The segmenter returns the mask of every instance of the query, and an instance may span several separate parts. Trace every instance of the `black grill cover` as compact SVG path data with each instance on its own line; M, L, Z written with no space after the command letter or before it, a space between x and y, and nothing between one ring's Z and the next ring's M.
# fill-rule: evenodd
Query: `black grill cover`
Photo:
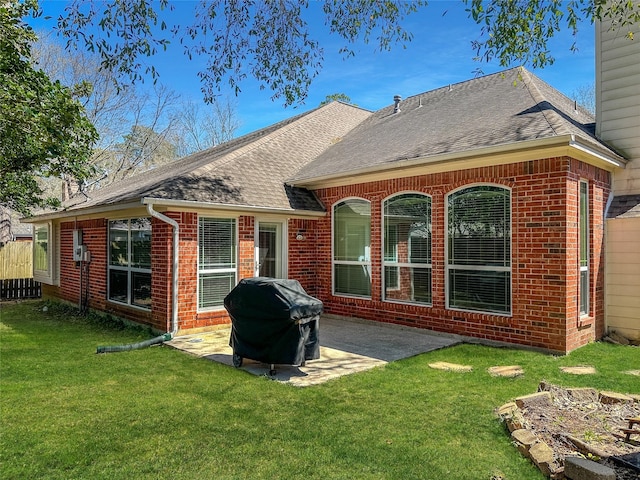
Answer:
M319 348L319 319L323 309L322 301L308 295L297 280L256 277L241 280L238 284L224 299L224 305L230 315L232 322L230 345L236 355L269 364L280 364L301 365L307 360L318 359L320 355Z

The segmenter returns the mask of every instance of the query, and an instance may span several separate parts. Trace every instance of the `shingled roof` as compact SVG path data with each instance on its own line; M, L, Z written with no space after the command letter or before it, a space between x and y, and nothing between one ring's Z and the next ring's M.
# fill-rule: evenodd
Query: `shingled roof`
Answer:
M393 104L376 112L354 129L338 144L327 150L289 179L292 184L303 185L310 181L329 177L333 178L375 169L393 168L396 162L414 159L426 159L440 155L466 152L485 147L515 144L526 141L574 134L588 144L617 158L617 154L595 137L595 119L587 111L522 67L451 85L407 98L399 104L400 111L395 113Z
M611 203L607 213L607 218L636 218L640 217L640 194L636 194L634 195L626 195L616 196Z
M67 213L83 209L134 202L146 198L197 202L212 205L220 204L244 207L261 207L280 210L323 212L323 208L313 193L305 189L285 185L285 179L316 157L370 115L370 111L340 102L334 102L233 140L94 191L85 196L80 194L64 206Z
M66 215L90 208L114 207L149 199L165 201L195 202L212 207L218 205L263 208L295 212L325 212L313 192L303 187L325 179L355 176L362 172L393 170L404 161L426 162L448 154L452 162L468 153L491 147L521 148L527 141L570 136L580 138L582 143L622 164L625 160L595 137L595 120L587 111L522 67L518 67L416 95L401 101L399 113L393 104L374 113L352 105L334 102L217 146L90 193L86 196L80 195L64 206L65 211L55 215Z

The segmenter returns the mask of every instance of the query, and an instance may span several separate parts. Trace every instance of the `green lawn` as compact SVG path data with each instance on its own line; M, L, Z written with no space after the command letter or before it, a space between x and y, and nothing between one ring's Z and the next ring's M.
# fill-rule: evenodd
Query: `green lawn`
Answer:
M525 351L463 345L410 358L367 372L346 376L319 386L295 388L162 346L126 352L96 355L96 346L135 342L148 338L144 332L111 326L79 318L56 307L42 312L42 302L0 306L0 478L5 479L129 479L136 478L165 479L491 479L493 475L515 480L544 478L510 443L503 426L495 417L492 409L518 396L535 392L540 379L568 386L586 386L640 394L639 378L620 372L640 366L640 348L593 344L562 358ZM485 370L492 365L521 364L526 374L516 379L492 378ZM474 365L474 372L462 374L431 369L427 363L445 361ZM594 364L599 373L591 376L572 376L559 372L560 365Z

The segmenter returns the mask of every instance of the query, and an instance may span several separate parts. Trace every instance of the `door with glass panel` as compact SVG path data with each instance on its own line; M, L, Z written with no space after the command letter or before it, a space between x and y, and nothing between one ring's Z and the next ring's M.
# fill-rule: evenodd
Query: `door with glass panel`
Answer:
M256 236L255 259L255 276L278 278L285 278L286 274L284 266L284 248L283 244L284 238L283 232L284 228L282 222L260 222L257 223Z

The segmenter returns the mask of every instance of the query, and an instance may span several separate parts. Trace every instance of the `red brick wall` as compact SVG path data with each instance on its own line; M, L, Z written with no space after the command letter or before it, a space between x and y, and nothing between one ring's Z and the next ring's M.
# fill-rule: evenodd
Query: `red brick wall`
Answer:
M161 330L165 329L165 323L158 323L153 320L151 312L107 301L107 275L108 219L101 218L81 221L64 222L60 224L60 287L48 286L45 290L46 296L65 300L76 304L80 303L80 288L81 264L73 260L73 230L77 229L82 231L84 244L91 255L91 260L82 272L83 277L88 274L89 281L88 298L88 304L90 308L106 312L133 321L150 325Z
M60 290L56 293L58 297L71 302L80 303L80 288L81 264L73 261L73 230L78 229L83 231L83 241L91 255L91 261L83 271L83 284L86 283L86 277L88 273L89 283L89 307L103 308L105 304L106 293L107 289L106 284L106 220L102 219L74 222L63 222L60 227Z
M328 313L420 327L434 330L567 352L602 336L604 332L603 286L604 282L604 208L609 192L610 177L607 172L569 158L563 157L520 163L323 189L316 192L330 213L319 220L293 219L288 220L288 276L300 281L307 292L321 299ZM445 196L457 188L477 183L492 183L510 188L512 193L512 316L505 316L445 309ZM107 301L107 247L108 221L104 219L61 223L60 287L45 287L45 294L78 303L80 270L72 258L72 232L74 228L83 229L85 243L91 253L89 306L163 330L171 329L172 227L154 217L152 221L152 308L150 312ZM432 197L432 307L382 301L382 264L381 211L383 199L404 191L424 192ZM346 197L361 197L371 202L371 225L372 299L333 296L331 290L332 269L331 254L331 206ZM230 322L226 309L197 313L198 214L185 212L166 212L180 224L179 319L180 330L213 326ZM590 244L590 315L581 319L578 313L578 194L580 179L589 180ZM254 216L239 216L238 221L238 279L254 276Z
M103 218L84 221L62 223L60 229L60 287L46 286L44 295L76 303L80 301L80 265L73 261L73 229L83 230L83 242L91 253L91 261L88 268L89 276L89 307L140 323L149 325L160 331L171 331L172 309L173 228L169 224L152 217L152 248L151 252L152 284L152 310L148 311L108 301L107 288L108 220ZM197 313L198 247L198 214L185 212L168 212L164 214L178 222L180 231L179 242L178 310L179 330L207 327L228 323L229 317L225 309ZM239 253L238 278L253 277L253 266L254 216L241 216L238 220L238 241Z
M318 292L317 286L318 270L317 254L318 250L318 229L315 220L303 219L290 219L288 223L288 278L297 279L310 296L317 296ZM297 239L300 233L301 238Z
M520 163L323 189L315 192L329 210L337 202L348 197L359 197L371 201L371 225L372 297L368 299L333 296L331 290L331 215L316 222L317 250L306 266L311 270L315 264L318 277L315 293L325 304L328 313L421 327L434 330L520 344L562 352L567 352L603 335L603 213L609 190L609 176L607 172L569 158L563 157ZM446 309L445 288L445 209L446 195L457 188L479 183L492 183L512 188L512 316L504 316ZM429 307L383 302L381 288L382 276L381 211L382 201L391 195L406 191L422 192L432 196L432 227L433 305ZM580 319L578 313L578 186L581 178L589 180L591 231L591 316Z

